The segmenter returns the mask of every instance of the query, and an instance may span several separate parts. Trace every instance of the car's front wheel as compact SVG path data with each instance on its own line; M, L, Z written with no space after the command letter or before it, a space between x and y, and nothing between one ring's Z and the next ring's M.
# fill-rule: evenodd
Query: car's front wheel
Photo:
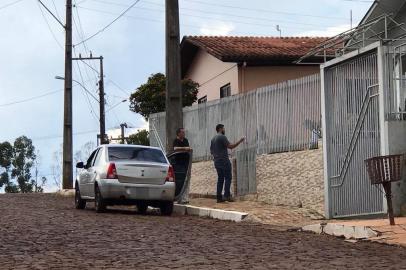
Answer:
M81 198L80 191L78 185L76 185L75 190L75 208L78 209L84 209L86 205L86 201Z
M106 205L104 199L102 197L100 190L98 186L96 186L95 189L95 208L97 213L101 213L105 211L106 209Z
M172 215L174 206L174 202L163 202L160 207L161 214L167 216L168 216Z

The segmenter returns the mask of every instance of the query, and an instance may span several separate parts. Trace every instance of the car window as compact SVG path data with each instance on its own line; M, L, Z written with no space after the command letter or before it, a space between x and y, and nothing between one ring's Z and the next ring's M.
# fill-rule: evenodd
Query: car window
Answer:
M90 168L92 166L93 162L93 160L96 154L99 149L95 149L97 150L94 150L88 159L86 163L86 168Z
M110 161L121 160L132 160L139 161L148 162L167 163L166 159L162 151L158 149L149 148L133 147L108 147L108 156Z
M100 160L103 152L104 151L100 148L95 157L93 162L92 166L99 165Z

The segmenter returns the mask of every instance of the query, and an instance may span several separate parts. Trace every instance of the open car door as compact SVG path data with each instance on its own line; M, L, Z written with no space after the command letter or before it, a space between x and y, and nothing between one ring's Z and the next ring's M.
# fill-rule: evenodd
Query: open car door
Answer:
M186 152L181 151L177 152L174 152L166 156L173 167L175 174L175 181L176 185L175 196L175 200L179 203L188 203L189 199L189 190L191 174L192 160L192 152Z

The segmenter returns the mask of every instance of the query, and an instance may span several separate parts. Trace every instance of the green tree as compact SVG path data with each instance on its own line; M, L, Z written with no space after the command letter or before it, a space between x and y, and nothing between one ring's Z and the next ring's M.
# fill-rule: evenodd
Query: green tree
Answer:
M25 136L21 136L16 139L13 145L7 142L0 143L0 166L1 171L0 180L0 187L5 187L5 191L10 193L23 192L21 193L33 192L33 189L35 181L31 177L31 170L36 159L35 148L33 145L31 140Z
M130 96L130 110L137 113L141 114L144 118L148 119L150 114L152 114L165 111L166 89L166 78L164 74L160 73L156 73L149 77L147 83L144 84L137 88L135 92ZM187 106L191 106L197 99L198 90L199 84L190 80L182 80L182 99L183 107Z
M130 135L127 139L127 144L140 145L150 146L149 145L149 132L146 130L141 130L134 134Z
M9 175L11 167L11 162L13 154L13 149L12 145L8 142L2 142L4 143L0 143L0 173L1 171L0 178L0 187L1 189L4 185L7 188L10 184L10 175Z

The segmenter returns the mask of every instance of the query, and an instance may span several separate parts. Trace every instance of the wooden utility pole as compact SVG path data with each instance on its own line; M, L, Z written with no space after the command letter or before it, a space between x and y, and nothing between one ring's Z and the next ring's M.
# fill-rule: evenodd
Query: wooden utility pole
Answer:
M182 101L181 78L180 47L179 13L179 7L178 0L166 0L166 146L167 154L174 150L172 144L176 136L175 132L177 128L183 127Z
M100 131L101 141L100 139L101 144L107 144L106 140L105 123L105 101L104 82L103 63L103 56L100 56L100 71L99 90L99 99L100 117L99 115L100 121Z
M99 101L98 99L99 107L99 117L100 133L97 138L100 138L100 144L106 144L108 143L108 139L106 138L105 123L105 100L104 81L103 60L103 56L97 57L93 57L91 53L89 57L82 57L80 54L78 58L71 58L76 61L98 60L99 60L100 64L100 69L99 76L100 76L98 84L99 88Z
M72 0L66 0L66 14L65 35L66 33L65 42L65 74L64 79L64 118L63 141L63 169L62 189L73 189L73 166L72 162L73 158L72 135Z
M121 125L120 123L121 131L121 143L124 144L125 144L125 128L126 128L128 127L126 123L122 123Z

